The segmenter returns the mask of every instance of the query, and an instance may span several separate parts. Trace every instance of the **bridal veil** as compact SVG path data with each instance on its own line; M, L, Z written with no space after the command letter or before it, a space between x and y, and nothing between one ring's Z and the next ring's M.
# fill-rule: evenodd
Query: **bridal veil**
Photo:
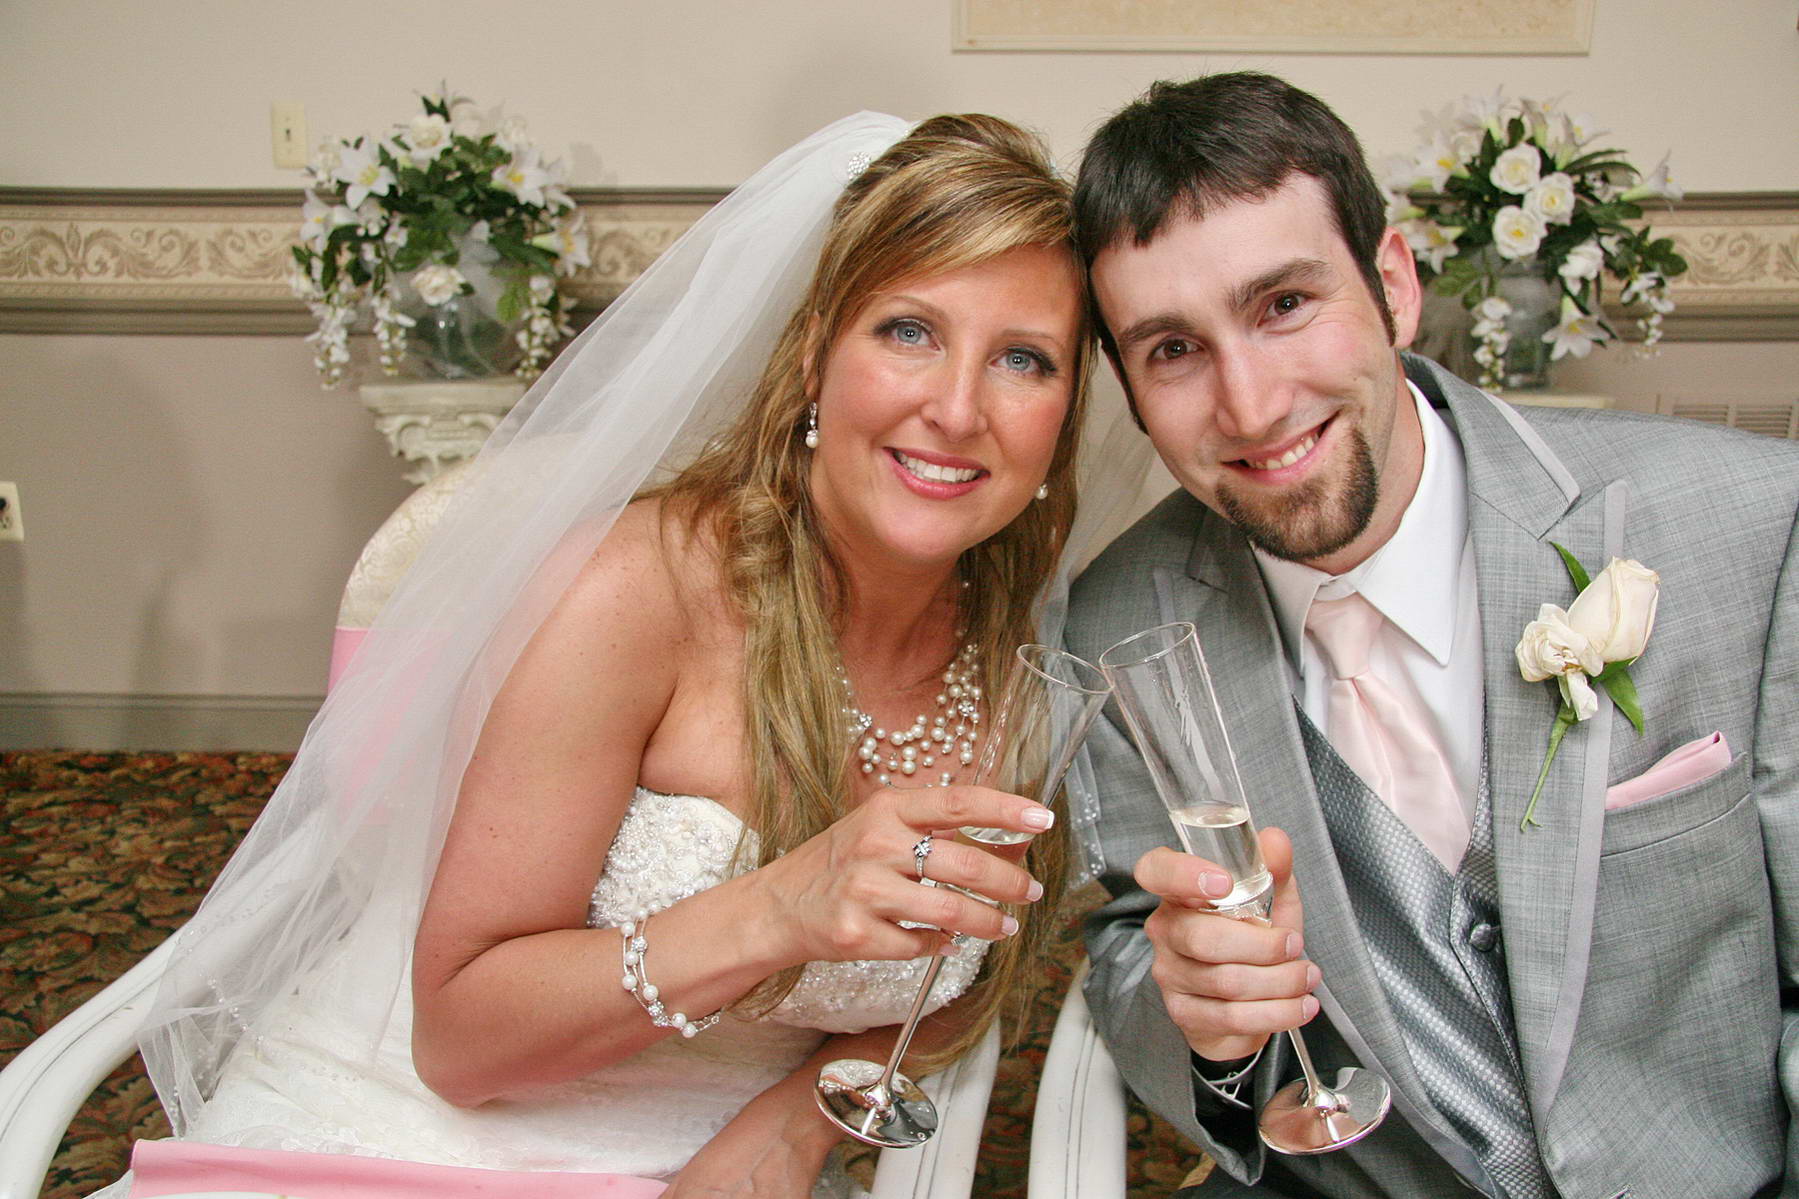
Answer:
M490 704L518 655L622 508L658 472L679 466L746 401L784 324L805 293L835 202L847 179L908 132L908 121L863 112L836 122L778 156L699 220L571 344L493 433L466 483L316 717L286 778L179 938L139 1042L152 1079L179 1137L213 1091L231 1053L254 1041L263 1014L330 960L344 1023L362 1054L373 1055L408 976L412 940L467 762ZM1115 528L1120 507L1134 501L1146 444L1117 420L1096 448L1107 469L1082 468L1094 488L1043 613L1046 640L1058 631L1069 569L1093 550L1096 531Z

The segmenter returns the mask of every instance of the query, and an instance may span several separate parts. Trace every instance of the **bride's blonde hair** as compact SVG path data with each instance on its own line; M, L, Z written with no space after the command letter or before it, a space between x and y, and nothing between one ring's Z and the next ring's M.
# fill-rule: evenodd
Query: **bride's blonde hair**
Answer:
M837 649L843 575L824 538L808 485L810 458L803 442L811 380L818 376L826 351L871 297L900 283L965 268L1028 246L1072 247L1071 194L1036 138L1000 118L951 114L926 120L848 183L837 204L806 299L789 320L743 414L671 482L651 493L716 551L727 590L745 620L745 692L751 771L748 826L758 831L760 866L816 835L844 814L851 789L851 759ZM1069 374L1072 395L1047 478L1048 498L1028 504L1004 529L962 554L961 620L991 694L997 694L1019 645L1035 640L1033 605L1053 574L1076 509L1075 452L1092 362L1092 339L1084 320ZM1045 886L1044 897L1021 914L1021 932L990 949L981 981L957 1006L970 1017L965 1032L930 1065L946 1062L979 1040L1005 998L1022 999L1021 968L1039 957L1058 911L1066 872L1065 821L1032 844L1025 865ZM800 975L797 967L774 976L741 1002L756 1011L777 1005Z

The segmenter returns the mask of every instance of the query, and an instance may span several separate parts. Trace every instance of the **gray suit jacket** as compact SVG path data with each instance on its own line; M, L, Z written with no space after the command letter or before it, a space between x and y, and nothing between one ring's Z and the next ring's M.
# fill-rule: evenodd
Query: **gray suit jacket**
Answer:
M1799 445L1632 413L1510 408L1421 359L1406 355L1407 374L1452 421L1465 451L1480 595L1488 766L1508 977L1529 1103L1548 1169L1563 1196L1704 1199L1799 1192L1799 1154L1788 1128L1799 1099L1799 564ZM1175 619L1197 623L1260 826L1280 826L1293 838L1309 956L1322 970L1321 1013L1307 1036L1323 1070L1358 1060L1391 1080L1395 1114L1360 1146L1315 1158L1266 1156L1245 1113L1220 1109L1195 1082L1186 1046L1163 1010L1141 924L1156 904L1130 877L1141 853L1176 841L1113 706L1088 740L1100 793L1108 905L1090 918L1088 1002L1132 1089L1220 1162L1219 1192L1425 1197L1491 1186L1477 1160L1434 1113L1400 1034L1408 1013L1389 1006L1359 934L1313 788L1266 590L1242 535L1183 491L1176 492L1113 544L1076 583L1065 640L1089 661L1130 632ZM1552 540L1596 571L1612 555L1635 558L1662 574L1658 624L1633 672L1648 721L1643 737L1602 696L1600 713L1566 735L1537 809L1542 827L1519 831L1556 707L1550 684L1523 682L1512 649L1544 601L1566 606L1574 591ZM1676 746L1720 730L1736 756L1727 770L1682 791L1605 813L1606 786L1639 774ZM1282 1037L1265 1054L1254 1085L1258 1105L1293 1068Z

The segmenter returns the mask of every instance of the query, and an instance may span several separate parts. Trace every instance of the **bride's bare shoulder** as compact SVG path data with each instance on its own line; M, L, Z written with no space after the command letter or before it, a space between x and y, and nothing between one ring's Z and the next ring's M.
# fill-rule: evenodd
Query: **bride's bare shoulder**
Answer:
M720 590L714 539L705 521L689 521L660 498L646 498L628 504L582 566L559 607L631 635L666 635L683 633L701 617L714 618Z

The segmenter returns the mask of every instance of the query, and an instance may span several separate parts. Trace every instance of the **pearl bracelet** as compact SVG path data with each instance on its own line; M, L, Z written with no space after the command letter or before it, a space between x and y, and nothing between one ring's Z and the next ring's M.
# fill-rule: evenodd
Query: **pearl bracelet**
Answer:
M658 986L648 981L645 965L647 946L646 934L649 914L641 911L637 922L626 920L619 926L622 936L623 989L631 993L648 1014L656 1027L676 1029L683 1037L690 1038L716 1024L722 1017L722 1009L697 1020L690 1020L681 1012L668 1013L660 1000Z

